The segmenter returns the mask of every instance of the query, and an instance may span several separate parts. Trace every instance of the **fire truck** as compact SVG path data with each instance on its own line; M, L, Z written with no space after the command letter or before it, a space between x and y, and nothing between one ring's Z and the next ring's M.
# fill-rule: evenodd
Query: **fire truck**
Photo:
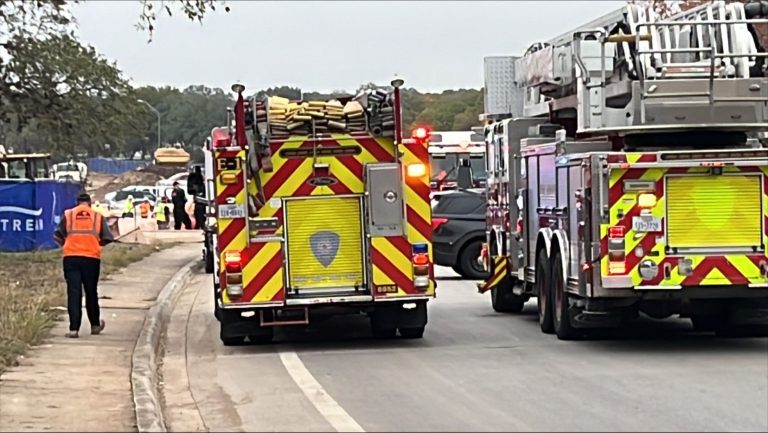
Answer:
M290 101L279 97L244 99L242 84L232 86L238 97L234 110L234 128L215 128L211 135L217 256L214 285L215 313L220 323L220 337L224 345L271 341L276 326L307 326L312 320L335 314L368 314L375 338L422 338L427 321L427 302L436 295L432 256L429 193L428 129L419 128L409 137L403 137L399 90L404 81L396 78L389 87L364 91L357 95L328 101Z
M561 339L581 338L589 328L618 327L642 313L656 319L677 315L691 319L695 329L724 333L765 333L768 320L768 151L755 139L768 128L768 85L765 47L760 46L754 28L768 22L750 5L717 1L663 19L643 5L630 4L583 27L531 47L519 61L517 82L525 88L523 115L486 125L488 186L487 245L481 257L492 277L478 285L481 292L490 291L494 310L519 313L528 299L536 296L540 329Z
M485 188L485 145L483 135L472 131L436 131L430 133L428 153L430 158L431 172L430 187L433 192L456 189L458 185L458 175L462 171L458 169L462 164L470 166L470 178L468 183L475 188Z

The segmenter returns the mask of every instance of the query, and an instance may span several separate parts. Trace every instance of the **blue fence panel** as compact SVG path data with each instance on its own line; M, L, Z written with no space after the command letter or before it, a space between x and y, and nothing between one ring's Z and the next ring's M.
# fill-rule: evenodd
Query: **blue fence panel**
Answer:
M138 168L143 167L147 165L147 161L133 160L117 159L97 157L98 158L90 158L87 163L90 172L111 174L115 175L130 171L134 171Z
M38 181L36 184L36 205L38 209L43 209L43 222L41 230L36 231L35 244L36 249L51 249L59 247L53 239L53 234L56 226L63 216L65 210L75 206L77 197L81 190L81 184L74 182Z
M7 252L17 252L41 249L52 249L58 247L53 240L53 233L65 209L75 206L77 196L80 191L80 184L71 182L41 181L0 181L0 251Z

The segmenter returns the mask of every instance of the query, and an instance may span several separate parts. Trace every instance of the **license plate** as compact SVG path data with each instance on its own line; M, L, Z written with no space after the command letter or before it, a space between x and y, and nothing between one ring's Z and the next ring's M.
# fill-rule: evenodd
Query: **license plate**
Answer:
M226 205L219 205L218 210L218 218L243 218L246 216L245 207L242 205L233 205L230 204Z
M661 232L662 228L661 219L656 217L649 218L637 217L633 217L633 230L636 232Z

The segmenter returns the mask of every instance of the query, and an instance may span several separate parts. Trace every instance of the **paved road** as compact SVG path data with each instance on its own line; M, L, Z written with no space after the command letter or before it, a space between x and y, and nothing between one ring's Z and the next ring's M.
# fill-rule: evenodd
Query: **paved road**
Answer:
M209 276L199 275L178 303L173 326L186 332L170 331L174 373L187 366L186 383L165 383L181 401L186 389L188 403L175 405L168 417L172 430L324 431L343 430L391 431L506 431L517 430L684 431L768 431L768 339L722 339L692 332L687 320L639 321L622 336L565 343L539 332L534 303L530 303L522 315L494 314L487 297L476 293L473 283L457 279L450 271L439 269L439 298L429 305L430 322L423 340L375 341L369 336L367 319L355 316L332 319L307 331L279 332L276 345L266 346L223 347L218 339L218 324L212 316ZM175 397L165 399L173 406Z

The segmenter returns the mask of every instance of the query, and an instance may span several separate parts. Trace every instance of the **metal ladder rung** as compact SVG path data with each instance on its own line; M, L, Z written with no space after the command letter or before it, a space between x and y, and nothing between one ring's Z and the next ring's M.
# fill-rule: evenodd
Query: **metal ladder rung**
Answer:
M717 102L768 102L768 97L726 97L722 98L716 98L712 101Z
M670 98L693 97L709 97L711 93L707 92L677 92L675 93L658 93L660 94L652 93L644 93L643 96L644 99L651 99Z
M635 54L640 55L662 54L671 53L695 53L706 52L711 53L713 49L709 48L673 48L669 49L664 49L642 50Z

